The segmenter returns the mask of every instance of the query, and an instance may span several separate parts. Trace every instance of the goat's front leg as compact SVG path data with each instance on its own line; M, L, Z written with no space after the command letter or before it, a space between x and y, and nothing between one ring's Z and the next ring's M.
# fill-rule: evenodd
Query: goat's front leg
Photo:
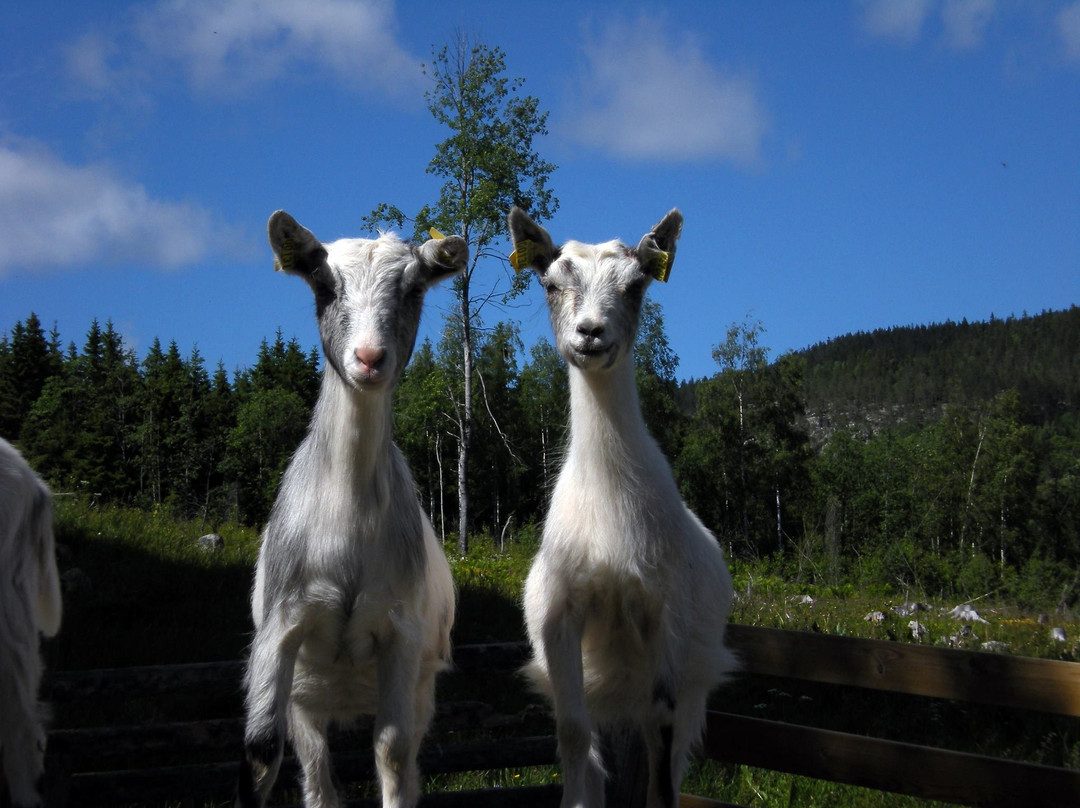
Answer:
M548 616L542 627L543 651L547 671L550 680L555 711L558 747L564 781L561 808L602 808L604 801L604 773L600 761L600 753L587 711L584 690L584 676L581 649L581 633L566 611Z
M375 759L382 797L383 808L413 808L419 797L418 772L416 762L419 740L415 725L414 701L419 675L419 656L417 645L410 632L399 631L392 638L380 644L378 651L378 706L375 719L374 734Z
M649 785L646 808L672 808L676 806L691 747L699 740L705 711L707 692L703 690L685 690L676 694L672 685L662 681L655 686L651 709L643 728L649 759Z
M289 727L292 744L303 770L303 803L305 808L338 808L340 800L333 782L327 732L329 721L323 716L313 715L294 702L289 706Z
M286 711L291 688L296 659L302 636L297 626L287 626L285 616L279 610L265 620L256 633L252 648L247 678L245 744L245 758L241 763L236 804L241 808L262 808L273 786L283 757L287 723Z

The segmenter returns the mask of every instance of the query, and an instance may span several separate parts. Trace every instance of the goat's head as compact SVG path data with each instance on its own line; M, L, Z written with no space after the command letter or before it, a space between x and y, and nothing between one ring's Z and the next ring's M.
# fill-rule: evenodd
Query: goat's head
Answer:
M325 245L284 211L276 211L268 222L268 236L280 270L303 277L314 291L321 340L327 362L349 387L364 390L391 389L409 360L416 339L424 294L433 284L463 271L468 259L468 246L460 236L432 239L419 246L408 245L393 234L382 234L378 239L342 239Z
M546 292L558 350L568 363L583 370L607 369L616 365L633 352L641 306L646 289L654 278L665 279L673 261L683 219L679 210L673 209L643 237L636 248L630 248L616 240L594 245L570 241L556 249L547 231L516 206L509 214L508 223L515 250L515 265L519 270L529 266L536 272Z

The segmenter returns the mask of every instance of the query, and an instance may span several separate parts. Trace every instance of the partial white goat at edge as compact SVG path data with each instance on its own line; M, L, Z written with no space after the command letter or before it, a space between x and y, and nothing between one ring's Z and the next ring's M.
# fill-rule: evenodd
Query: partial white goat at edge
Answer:
M413 808L419 796L416 752L433 714L435 675L449 664L455 593L449 565L428 519L420 507L413 479L392 437L392 392L414 348L424 295L433 284L463 270L469 251L463 239L453 236L412 246L387 233L376 239L344 239L325 245L281 210L269 219L269 238L280 269L303 278L312 288L326 363L320 393L307 434L284 473L259 554L251 603L256 630L247 672L245 754L238 786L238 805L263 806L278 773L287 733L303 768L303 795L306 808L330 808L340 803L333 783L326 734L330 722L345 723L373 713L375 759L384 808Z
M649 755L648 808L674 807L691 747L700 740L708 695L737 665L723 641L734 591L719 543L683 503L668 463L646 428L639 406L632 355L643 297L651 280L670 271L682 225L682 214L673 209L632 249L617 240L595 245L571 241L556 249L546 231L515 207L508 219L518 267L531 266L546 291L557 348L569 366L571 426L566 458L552 496L541 545L525 585L525 618L534 656L526 671L553 701L564 784L562 808L600 808L605 799L597 729L623 725L640 726Z
M59 630L62 613L61 591L55 555L51 492L12 445L0 438L0 756L12 806L16 808L33 808L44 803L44 758L46 735L38 702L38 690L43 669L38 636L54 637Z

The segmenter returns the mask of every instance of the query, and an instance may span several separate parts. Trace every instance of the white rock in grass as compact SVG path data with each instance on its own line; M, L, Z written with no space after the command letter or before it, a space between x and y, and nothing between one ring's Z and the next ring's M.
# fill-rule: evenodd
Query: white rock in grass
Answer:
M921 611L930 611L928 605L916 602L906 602L898 606L892 607L892 611L902 617L909 617Z
M223 538L220 534L214 533L201 536L197 540L197 546L201 549L207 552L216 552L224 549L225 543Z
M1066 634L1064 629L1059 627L1054 627L1051 631L1051 636L1053 640L1060 642L1066 642Z
M989 621L981 617L975 609L969 604L963 604L955 607L945 615L958 620L972 622L976 622L989 625Z

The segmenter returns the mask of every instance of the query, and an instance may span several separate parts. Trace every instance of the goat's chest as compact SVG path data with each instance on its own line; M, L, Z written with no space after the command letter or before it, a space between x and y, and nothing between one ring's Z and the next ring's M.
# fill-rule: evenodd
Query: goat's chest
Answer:
M416 541L412 542L392 525L372 526L360 534L313 536L305 571L301 604L305 655L315 665L362 665L372 658L375 647L390 640L399 629L403 614L413 614L418 609L424 575L424 563L418 525Z
M672 576L681 572L687 561L682 512L672 512L669 503L633 481L593 474L585 481L564 474L554 492L540 556L546 578L582 626L586 645L594 631L597 639L625 649L641 648L655 637L672 608L679 612L684 593L672 590Z
M610 570L610 575L601 576L602 580L617 579L626 575L648 575L649 569L670 563L670 553L679 549L673 546L681 521L681 514L671 512L670 504L648 487L617 477L594 475L583 478L563 474L555 488L545 527L544 539L554 552L572 557L586 567Z
M374 656L374 651L380 644L388 642L394 633L400 616L405 610L408 599L403 594L382 583L375 582L354 594L341 592L327 592L328 597L324 600L313 590L304 609L303 622L304 639L301 654L311 666L320 667L342 665L351 666L366 665Z

